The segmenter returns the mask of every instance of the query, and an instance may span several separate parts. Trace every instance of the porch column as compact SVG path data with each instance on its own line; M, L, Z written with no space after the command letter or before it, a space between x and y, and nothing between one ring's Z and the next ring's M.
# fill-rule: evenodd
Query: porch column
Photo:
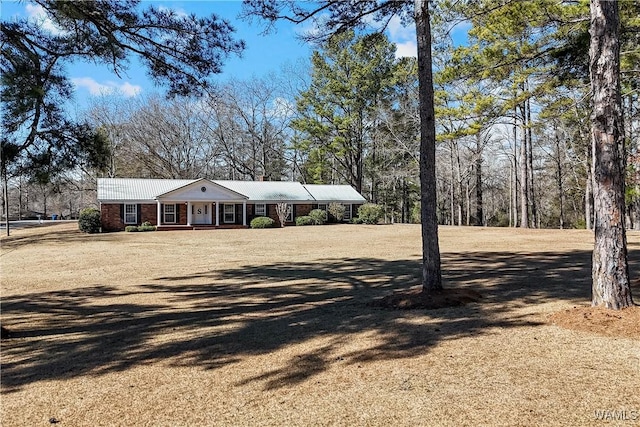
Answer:
M191 203L189 200L187 203L187 226L191 226L191 218L192 220L191 213Z
M243 226L246 226L247 224L247 205L246 201L247 200L243 201Z
M215 202L215 209L216 213L215 218L215 225L218 226L220 225L219 218L219 203L217 202Z
M161 225L161 219L162 215L161 204L159 200L157 200L157 226L160 227Z

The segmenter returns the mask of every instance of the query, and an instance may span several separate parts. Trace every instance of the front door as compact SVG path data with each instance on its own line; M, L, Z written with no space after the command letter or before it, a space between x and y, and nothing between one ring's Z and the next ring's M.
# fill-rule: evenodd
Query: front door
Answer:
M192 224L211 224L210 208L209 204L199 203L194 203L192 206Z

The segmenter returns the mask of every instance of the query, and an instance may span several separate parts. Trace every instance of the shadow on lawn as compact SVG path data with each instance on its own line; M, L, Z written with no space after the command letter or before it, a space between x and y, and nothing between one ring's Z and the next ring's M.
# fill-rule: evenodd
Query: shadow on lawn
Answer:
M64 291L13 296L1 299L3 318L14 333L14 338L3 342L2 387L6 394L32 382L121 371L147 363L165 363L172 366L199 366L205 369L215 369L253 355L263 355L317 338L316 347L302 350L282 367L244 380L240 383L262 381L266 389L286 387L302 382L338 363L361 364L376 360L400 359L427 352L440 341L495 332L495 328L537 326L513 308L554 300L588 301L590 293L590 252L520 254L483 252L442 255L445 280L449 287L470 287L484 294L483 302L449 309L405 312L378 309L367 305L372 300L419 283L420 260L326 259L311 263L282 263L203 272L191 275L159 278L147 285L121 287L101 285ZM354 334L367 332L376 337L371 347L346 351ZM630 253L632 272L640 267L640 251ZM155 304L136 303L150 295Z

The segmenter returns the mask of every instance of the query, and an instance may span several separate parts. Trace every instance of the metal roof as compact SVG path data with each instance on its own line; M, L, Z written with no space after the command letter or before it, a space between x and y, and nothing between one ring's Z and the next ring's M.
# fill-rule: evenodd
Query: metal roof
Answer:
M364 203L366 202L365 198L352 187L348 185L330 185L308 184L303 185L316 201L321 202L345 202Z
M367 201L354 189L348 185L311 185L288 181L238 181L216 180L212 182L234 192L247 196L250 201L267 202L293 201L302 202L330 202L334 201L340 202L363 203ZM99 201L154 201L157 197L201 180L198 179L149 179L127 178L98 178L97 197Z
M282 201L315 201L309 192L299 182L285 181L231 181L217 180L212 182L214 182L231 190L246 196L252 201L263 201L267 202L271 201L275 202Z
M137 201L154 200L157 196L182 187L199 180L169 179L149 179L127 178L98 178L97 185L97 200L126 200Z

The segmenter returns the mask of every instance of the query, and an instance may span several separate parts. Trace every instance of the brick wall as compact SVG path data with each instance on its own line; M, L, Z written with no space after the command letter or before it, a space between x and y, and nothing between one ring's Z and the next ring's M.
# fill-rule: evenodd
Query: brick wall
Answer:
M123 230L124 226L123 222L121 218L121 204L101 204L101 214L102 230L106 232L111 231L116 231Z

